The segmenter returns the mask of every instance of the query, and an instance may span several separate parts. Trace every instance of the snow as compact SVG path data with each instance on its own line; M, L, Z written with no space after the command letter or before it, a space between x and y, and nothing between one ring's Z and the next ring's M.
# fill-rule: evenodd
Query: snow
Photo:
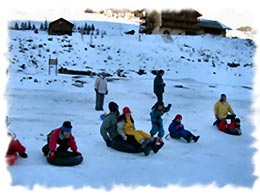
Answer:
M8 126L26 147L29 158L19 159L13 167L1 167L2 172L7 175L5 181L1 178L3 192L13 192L22 191L50 193L47 191L68 193L73 190L78 193L90 192L114 192L127 193L126 189L134 189L139 193L161 190L167 193L182 192L226 192L230 190L240 193L254 193L259 186L259 180L255 171L257 166L255 157L256 151L255 143L257 139L253 117L258 111L254 109L254 81L256 70L254 59L256 48L252 41L244 39L234 39L208 35L198 36L176 36L166 37L158 35L124 35L125 31L138 29L138 25L95 21L87 21L108 33L104 37L83 35L74 32L72 36L50 36L41 31L37 35L31 31L21 31L9 30L8 52L6 56L9 60L7 84L4 94L7 104ZM103 112L94 110L95 96L93 87L96 76L55 74L54 67L48 75L48 58L58 58L58 66L74 70L89 70L97 73L103 70L112 75L108 81L109 92L105 99L105 111L108 111L107 106L110 101L116 101L122 110L124 106L130 107L137 128L149 132L151 125L149 115L150 109L156 100L152 90L154 76L150 70L164 69L166 86L164 101L173 105L169 113L163 116L165 133L167 135L167 128L176 113L182 113L185 127L202 138L196 143L186 143L180 140L164 141L166 145L156 154L152 153L147 157L142 154L131 154L119 152L106 147L99 131L102 121L98 118ZM83 163L74 167L58 167L49 165L40 149L46 142L46 136L50 130L60 126L64 120L71 120L73 127L73 133L84 159ZM214 120L213 107L221 93L225 93L235 112L242 122L242 136L231 136L220 132L211 124ZM240 63L235 69L227 66L228 63ZM123 70L125 77L118 77L117 69ZM139 76L136 72L141 69L147 73ZM20 67L24 64L25 68Z

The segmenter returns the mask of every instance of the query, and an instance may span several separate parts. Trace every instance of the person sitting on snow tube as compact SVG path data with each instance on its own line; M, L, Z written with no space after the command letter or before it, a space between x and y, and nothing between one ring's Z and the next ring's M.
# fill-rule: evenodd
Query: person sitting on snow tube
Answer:
M141 130L136 130L133 118L131 114L131 111L129 107L124 107L122 111L123 111L123 114L119 116L118 122L117 125L117 129L119 133L126 141L128 137L132 135L141 147L146 155L150 155L149 154L152 149L154 153L157 153L158 151L162 146L161 144L155 144L157 143L157 139L153 137L149 134ZM128 139L129 144L130 142L131 144L131 140Z
M196 136L192 134L189 130L184 129L184 125L181 123L182 117L182 115L181 114L177 114L174 119L173 119L171 124L170 124L168 128L170 137L178 139L180 138L184 138L187 142L188 143L189 143L193 140L195 142L197 142L200 137L201 136Z
M7 134L10 139L11 139L9 144L8 147L5 158L8 165L13 165L16 161L18 159L18 155L23 158L27 158L28 156L26 152L25 153L26 149L25 146L22 145L20 141L16 138L16 134L14 132L10 131Z
M119 114L119 108L116 102L109 102L108 106L110 111L104 119L100 128L100 133L107 146L119 151L131 153L138 153L143 152L143 150L138 142L136 142L133 136L127 136L127 140L126 140L121 136L117 130L117 125Z
M43 145L42 151L47 158L47 161L51 164L65 166L70 166L79 164L82 162L83 158L80 152L78 152L78 148L74 137L71 132L72 130L72 126L70 121L66 121L64 122L63 122L62 126L51 131L47 136L47 143L44 147ZM72 151L73 152L68 151L69 147ZM59 145L57 148L55 147Z
M214 123L213 122L213 126L217 126L218 127L221 120L230 119L230 120L234 120L236 118L236 114L234 113L233 109L227 100L227 98L226 94L221 94L220 97L220 99L215 103L214 108L214 112L216 119Z
M238 118L233 119L235 120L231 120L231 123L227 123L227 120L221 120L218 127L219 130L224 132L228 134L235 135L241 135L242 133L240 127L240 119Z

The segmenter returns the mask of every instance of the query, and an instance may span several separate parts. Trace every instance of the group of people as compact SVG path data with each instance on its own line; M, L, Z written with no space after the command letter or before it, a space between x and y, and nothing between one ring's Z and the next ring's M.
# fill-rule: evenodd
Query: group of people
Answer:
M154 92L157 98L157 102L152 106L150 114L151 125L151 129L149 133L142 130L136 129L134 120L131 114L131 109L128 107L124 107L120 116L119 107L117 103L112 101L108 103L109 112L104 119L100 128L100 133L107 147L110 147L120 151L134 153L143 152L146 156L150 154L150 151L157 153L164 144L163 139L165 133L163 123L162 115L170 110L172 105L168 104L166 107L163 102L163 96L165 84L162 77L164 75L164 71L160 70L154 80ZM66 152L70 148L74 156L79 156L83 155L79 151L74 137L72 133L72 126L70 121L64 121L61 127L59 127L51 131L47 136L47 143L42 148L42 152L50 161L56 158L58 152ZM213 124L215 126L220 130L228 134L237 135L241 135L240 122L228 101L226 94L221 94L220 99L214 104L214 112L216 119ZM177 113L168 127L169 134L166 135L177 139L183 138L188 144L192 141L197 142L201 136L195 135L190 131L185 128L181 121L182 121L183 116ZM8 134L10 141L8 149L6 153L6 160L9 165L13 165L19 156L23 158L27 158L26 149L16 137L15 134L10 131ZM96 110L103 110L104 98L108 91L105 71L100 76L95 82L96 100ZM229 119L231 123L227 123Z
M221 94L220 97L219 101L216 102L214 106L214 112L216 119L213 124L213 126L217 126L219 130L224 132L228 134L236 135L240 135L242 134L240 126L240 119L238 118L236 118L236 114L234 113L233 109L227 100L227 98L226 94ZM227 120L230 120L230 123L227 122Z
M154 106L150 114L151 115L152 127L150 134L146 133L145 131L136 129L133 117L132 117L130 108L125 106L122 110L122 114L120 115L118 103L112 101L108 103L109 112L106 116L100 128L100 133L107 146L115 149L121 151L133 153L143 152L147 157L152 149L153 153L157 153L159 149L163 146L162 138L164 134L162 119L161 117L164 113L169 111L171 106L169 104L166 108L163 103L159 103ZM158 137L154 137L155 134L158 134Z

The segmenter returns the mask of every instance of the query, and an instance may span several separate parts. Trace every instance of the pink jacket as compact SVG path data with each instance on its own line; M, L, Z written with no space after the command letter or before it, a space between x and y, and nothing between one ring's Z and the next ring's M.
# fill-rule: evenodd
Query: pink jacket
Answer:
M56 128L58 129L53 130L50 137L49 144L49 148L51 152L52 152L56 151L56 147L57 143L60 138L59 136L61 131L61 128ZM70 147L73 152L76 152L77 151L77 147L74 136L71 134L69 139L67 143L69 147Z

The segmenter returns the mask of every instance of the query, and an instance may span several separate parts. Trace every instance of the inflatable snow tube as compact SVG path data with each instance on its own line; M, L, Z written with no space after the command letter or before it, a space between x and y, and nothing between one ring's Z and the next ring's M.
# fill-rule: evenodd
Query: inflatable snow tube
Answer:
M138 153L142 152L140 148L138 147L136 147L132 145L125 141L117 140L113 141L112 140L111 147L114 149L118 151L129 153Z
M56 158L52 160L51 161L48 157L46 158L48 163L52 165L61 166L74 166L80 164L83 160L83 159L82 155L76 155L72 152L68 151L65 152L57 151L54 153L56 154Z
M127 141L120 138L115 138L117 139L112 140L111 145L112 148L118 151L129 153L138 153L142 152L142 150L139 143L135 140L134 136L130 135L127 136Z
M228 130L222 131L225 133L230 135L239 136L242 134L241 130L233 129Z

